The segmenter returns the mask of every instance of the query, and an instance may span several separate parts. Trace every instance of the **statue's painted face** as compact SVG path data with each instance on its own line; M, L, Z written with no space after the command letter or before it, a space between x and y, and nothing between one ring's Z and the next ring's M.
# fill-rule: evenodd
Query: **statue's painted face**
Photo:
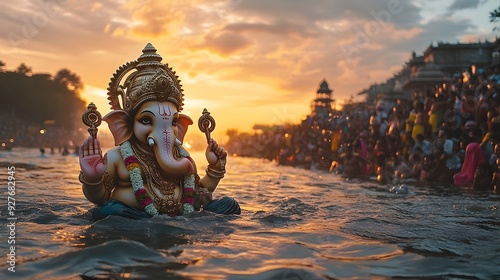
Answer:
M150 101L143 104L138 110L134 118L133 130L136 137L140 142L147 144L150 137L154 139L155 143L158 143L168 141L174 141L178 136L178 131L177 127L179 116L176 107L173 103L167 102Z
M185 115L179 113L173 103L167 102L149 101L141 105L134 117L133 122L133 133L138 140L142 143L148 145L153 148L155 157L163 170L169 174L182 175L191 174L195 172L194 164L187 158L177 158L174 154L174 147L181 144L188 125L192 124L192 120Z

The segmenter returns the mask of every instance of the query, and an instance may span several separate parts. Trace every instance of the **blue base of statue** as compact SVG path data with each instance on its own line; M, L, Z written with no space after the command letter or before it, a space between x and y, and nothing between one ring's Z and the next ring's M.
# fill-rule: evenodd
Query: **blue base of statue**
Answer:
M148 218L152 216L143 211L138 210L130 207L119 201L115 200L110 200L103 205L91 210L91 220L96 221L107 217L111 215L122 216L127 218L136 219Z
M238 214L238 215L242 212L238 203L234 198L228 197L222 197L224 198L213 200L211 201L209 205L203 210L207 211L212 212L219 214Z
M95 209L91 210L91 220L96 221L107 217L108 216L113 215L120 216L132 219L137 219L150 218L151 216L147 213L128 206L119 201L115 200L110 200L103 205ZM237 201L233 198L229 197L223 197L223 198L214 200L210 202L210 204L203 210L219 214L240 214L241 210L239 205Z

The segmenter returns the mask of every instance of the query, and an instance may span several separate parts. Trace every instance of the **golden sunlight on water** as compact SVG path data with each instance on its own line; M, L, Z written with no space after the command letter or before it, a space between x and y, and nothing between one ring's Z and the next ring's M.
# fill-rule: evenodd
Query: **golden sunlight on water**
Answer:
M187 218L159 217L140 221L117 217L110 217L95 223L90 223L88 213L94 206L84 198L77 178L79 170L78 157L74 155L47 154L43 158L37 149L17 148L10 152L0 152L1 166L17 165L16 214L19 218L16 227L20 249L17 256L19 276L25 279L63 279L83 277L118 277L158 279L171 277L238 279L313 279L328 278L345 279L383 277L410 277L452 275L458 266L464 275L492 276L496 268L489 265L499 249L496 240L499 232L498 197L460 195L436 196L432 190L414 188L410 194L402 196L389 193L385 188L369 182L344 181L338 175L280 166L263 159L228 157L227 173L214 194L214 198L232 196L238 200L242 209L241 216L223 216L202 212ZM201 176L207 163L203 152L192 152ZM5 269L0 274L1 279L6 279ZM7 228L1 227L0 234L4 234ZM445 218L435 213L447 213ZM6 181L4 173L0 179ZM429 261L436 265L428 266Z

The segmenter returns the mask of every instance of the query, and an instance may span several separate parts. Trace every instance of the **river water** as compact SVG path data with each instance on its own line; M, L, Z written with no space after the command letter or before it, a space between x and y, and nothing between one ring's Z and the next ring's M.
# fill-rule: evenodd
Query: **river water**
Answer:
M79 169L77 156L54 154L41 158L38 149L16 148L10 152L0 152L1 212L2 219L0 247L4 260L12 260L8 236L15 240L15 273L9 270L12 264L2 261L0 279L480 279L500 279L500 195L466 191L454 188L410 186L408 194L396 194L374 182L346 181L335 174L285 167L261 159L229 157L226 175L213 196L234 196L240 203L243 213L239 216L223 216L200 211L187 218L161 217L138 221L119 217L110 217L95 223L89 222L88 211L94 206L83 197L77 177ZM15 210L10 217L8 210L8 165L16 168ZM199 169L204 170L206 163L201 153L193 153ZM16 218L14 231L8 228L12 221L5 217Z

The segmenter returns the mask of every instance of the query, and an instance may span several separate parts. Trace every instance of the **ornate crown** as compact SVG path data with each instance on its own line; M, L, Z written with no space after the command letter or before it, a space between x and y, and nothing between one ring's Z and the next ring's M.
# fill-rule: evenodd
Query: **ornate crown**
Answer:
M151 43L148 43L142 51L143 53L137 60L126 63L119 67L112 77L108 87L108 98L112 110L123 109L129 113L133 111L146 101L166 101L174 103L179 111L182 111L183 101L183 91L180 82L171 67L166 64L161 63L162 57L155 52L157 51ZM129 74L123 84L120 84L122 79ZM128 73L136 69L136 72ZM119 97L121 97L121 105Z

